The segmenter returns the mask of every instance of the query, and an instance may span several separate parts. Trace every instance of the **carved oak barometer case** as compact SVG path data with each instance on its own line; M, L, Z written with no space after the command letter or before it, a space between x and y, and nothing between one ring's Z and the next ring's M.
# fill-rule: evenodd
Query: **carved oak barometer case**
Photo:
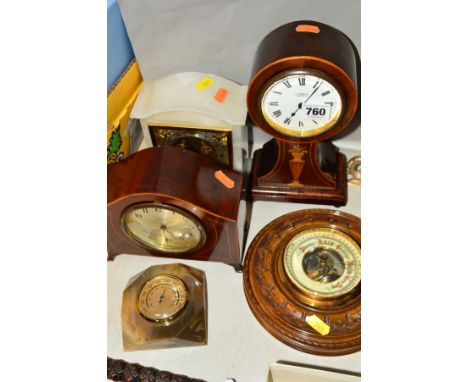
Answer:
M247 95L248 111L255 124L275 138L254 153L252 172L252 194L254 199L269 200L284 200L296 202L309 202L342 205L346 204L346 158L327 140L335 136L349 125L356 112L358 100L357 85L356 56L351 42L343 33L327 25L310 21L297 21L279 27L264 38L256 53L252 76Z
M252 242L246 255L244 266L244 288L247 300L254 315L265 329L282 342L301 351L319 355L344 355L360 350L361 296L360 292L361 270L360 231L360 218L338 211L318 209L299 211L284 215L275 220L262 229Z

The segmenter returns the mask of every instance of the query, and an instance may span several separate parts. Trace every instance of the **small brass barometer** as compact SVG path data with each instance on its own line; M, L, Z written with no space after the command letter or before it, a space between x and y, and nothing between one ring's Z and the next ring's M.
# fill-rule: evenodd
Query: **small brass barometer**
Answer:
M122 310L122 324L123 346L125 351L133 350L158 349L187 346L203 345L207 343L206 281L204 272L195 268L182 264L167 264L152 266L133 278L123 293Z

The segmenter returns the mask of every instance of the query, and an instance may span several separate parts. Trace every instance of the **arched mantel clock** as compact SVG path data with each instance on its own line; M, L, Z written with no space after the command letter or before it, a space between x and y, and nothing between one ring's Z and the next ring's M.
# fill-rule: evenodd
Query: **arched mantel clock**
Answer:
M327 25L311 21L297 21L279 27L266 36L259 45L255 58L252 77L247 94L248 111L256 126L275 138L255 152L252 167L252 195L254 200L283 200L296 202L344 205L347 199L346 184L346 159L329 140L345 129L353 119L358 105L356 54L351 41L341 32Z

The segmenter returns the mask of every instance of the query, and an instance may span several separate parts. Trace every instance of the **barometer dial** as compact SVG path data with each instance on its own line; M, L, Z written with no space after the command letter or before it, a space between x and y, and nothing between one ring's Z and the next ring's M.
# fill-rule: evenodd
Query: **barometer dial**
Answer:
M284 267L289 278L294 285L308 294L319 297L336 297L341 296L353 290L360 282L361 277L360 266L360 247L351 237L335 229L321 228L313 228L301 232L291 239L287 245L284 254Z
M134 240L151 248L161 252L172 253L181 253L191 251L202 245L205 239L205 231L203 227L193 215L176 207L159 204L148 203L132 207L124 213L122 220L122 225L129 236Z
M188 300L188 291L183 281L176 277L168 275L161 275L153 278L145 283L138 296L138 311L146 318L153 321L168 321L174 318L185 306Z
M309 137L318 135L332 128L340 118L343 108L340 92L332 80L319 72L311 70L296 72L289 74L281 74L275 77L267 84L261 100L261 109L264 117L270 126L282 134L297 137Z

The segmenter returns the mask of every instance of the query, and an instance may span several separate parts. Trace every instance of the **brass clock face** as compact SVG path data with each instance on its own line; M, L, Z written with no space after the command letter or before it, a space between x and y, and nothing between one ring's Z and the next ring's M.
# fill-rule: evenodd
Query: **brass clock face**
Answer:
M321 297L336 297L341 296L353 290L360 282L361 277L360 266L360 247L351 237L335 229L323 228L313 228L301 232L292 238L285 248L283 260L286 273L293 284L303 291L311 295Z
M303 70L301 71L290 71L282 73L272 78L266 85L261 100L261 108L264 118L272 128L285 135L296 137L310 137L318 135L332 128L340 118L343 108L342 98L337 86L332 79L320 72L313 70Z
M173 319L185 307L189 297L187 289L183 281L176 277L168 275L161 275L153 278L145 283L138 296L138 311L147 319L158 322L169 321Z
M200 153L210 158L210 159L217 160L217 153L213 145L203 139L193 136L182 136L182 137L174 141L173 145L185 149Z
M131 207L123 213L122 221L122 225L129 237L141 244L155 250L166 253L182 253L192 251L204 244L206 235L203 227L195 216L179 208L162 204L148 203Z
M149 125L149 129L153 146L169 146L178 147L198 153L222 164L232 167L232 133L221 128L210 128L194 127Z

